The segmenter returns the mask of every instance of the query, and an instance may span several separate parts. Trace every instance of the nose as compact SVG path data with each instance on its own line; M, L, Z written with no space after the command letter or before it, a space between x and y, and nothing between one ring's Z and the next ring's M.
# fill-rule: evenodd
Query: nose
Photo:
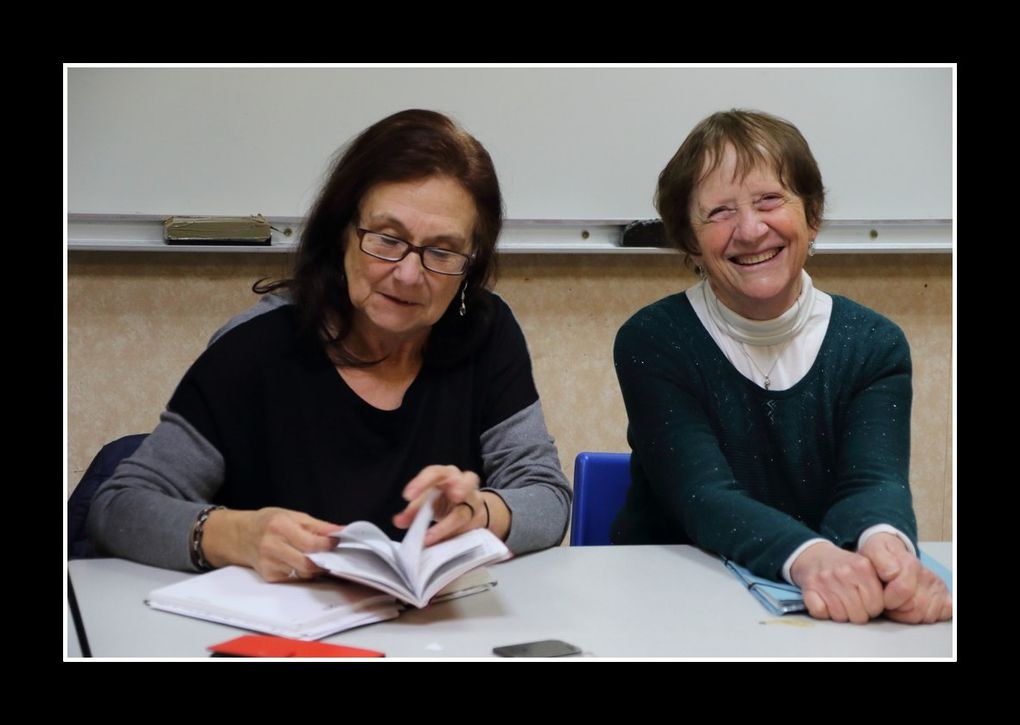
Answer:
M761 213L751 205L738 207L736 225L734 232L734 236L739 240L753 242L760 240L768 231L768 226L761 217Z
M419 283L424 277L425 272L422 255L418 249L412 248L406 256L400 261L394 263L395 268L393 273L397 280L406 285L411 285Z

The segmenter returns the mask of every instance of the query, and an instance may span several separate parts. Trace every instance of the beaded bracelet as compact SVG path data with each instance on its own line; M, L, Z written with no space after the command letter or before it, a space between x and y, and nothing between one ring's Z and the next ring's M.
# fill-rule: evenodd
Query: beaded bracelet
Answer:
M191 557L193 565L200 571L208 571L213 568L204 557L202 546L202 542L205 524L212 511L225 508L220 505L213 505L202 509L199 513L192 531L191 540Z

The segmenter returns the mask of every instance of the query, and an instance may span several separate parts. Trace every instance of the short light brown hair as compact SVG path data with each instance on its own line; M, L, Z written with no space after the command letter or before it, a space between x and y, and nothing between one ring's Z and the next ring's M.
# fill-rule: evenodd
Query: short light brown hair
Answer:
M804 137L794 125L783 119L763 112L735 109L715 113L701 121L690 133L660 175L655 198L655 205L663 221L667 237L671 244L688 255L700 254L690 215L691 199L699 183L720 165L727 145L733 145L737 158L736 172L741 179L756 168L764 167L772 170L785 188L797 195L803 201L807 225L813 229L819 229L823 216L825 193L817 163Z

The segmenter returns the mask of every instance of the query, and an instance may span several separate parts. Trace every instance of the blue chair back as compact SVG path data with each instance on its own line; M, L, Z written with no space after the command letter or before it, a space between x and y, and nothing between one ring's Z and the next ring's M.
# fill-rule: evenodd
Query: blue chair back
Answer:
M105 445L93 460L68 500L68 559L85 558L95 555L87 538L86 522L92 499L98 487L110 477L123 459L133 454L148 434L134 434L125 436Z
M630 471L631 453L614 453L580 452L575 459L570 546L610 545L610 526L624 502L631 482Z

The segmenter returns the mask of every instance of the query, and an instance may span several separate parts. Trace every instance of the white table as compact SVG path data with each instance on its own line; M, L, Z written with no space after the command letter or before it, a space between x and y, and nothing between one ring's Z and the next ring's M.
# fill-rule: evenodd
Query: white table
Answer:
M912 626L877 619L863 626L814 620L805 615L771 616L717 559L689 546L556 547L491 567L499 586L488 592L403 613L399 619L341 633L323 641L381 650L389 657L489 657L494 646L556 638L575 644L591 657L952 657L953 649L952 623ZM91 652L95 657L207 657L207 646L242 634L242 630L150 609L142 602L149 591L191 576L116 559L71 561L69 568ZM950 568L951 544L923 543L921 548Z

